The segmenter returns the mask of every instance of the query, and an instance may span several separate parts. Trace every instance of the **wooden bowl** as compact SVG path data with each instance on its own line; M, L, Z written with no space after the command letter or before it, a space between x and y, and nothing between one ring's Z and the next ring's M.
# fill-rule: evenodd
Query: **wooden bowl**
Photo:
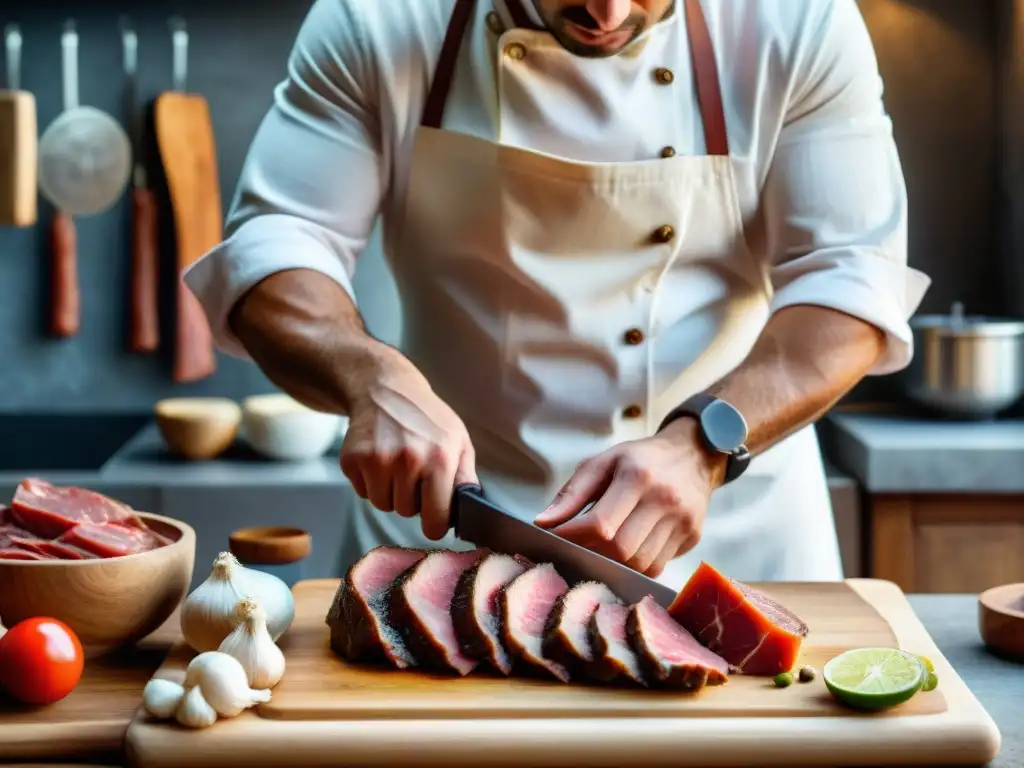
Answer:
M159 628L187 595L193 575L196 541L195 530L185 523L161 516L139 512L139 516L157 532L170 539L171 543L157 549L138 554L106 559L80 560L0 561L0 622L9 629L22 620L38 616L51 617L64 622L78 635L87 658L93 658L135 643Z
M1015 583L992 588L979 595L979 627L982 640L994 651L1002 656L1024 661L1024 583Z
M242 416L241 406L229 398L171 398L158 401L155 407L155 415L158 426L169 448L175 453L192 460L205 460L214 458L224 452L234 441L238 432Z
M294 528L268 526L246 528L235 531L229 538L229 548L242 564L251 565L283 565L298 562L306 558L311 552L311 537L306 531Z

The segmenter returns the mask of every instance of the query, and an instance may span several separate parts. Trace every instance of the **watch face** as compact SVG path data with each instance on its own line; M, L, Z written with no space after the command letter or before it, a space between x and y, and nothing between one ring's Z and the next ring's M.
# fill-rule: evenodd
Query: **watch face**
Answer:
M715 450L724 453L731 453L744 444L747 438L748 432L746 423L741 413L731 405L720 399L708 405L701 413L701 423L707 440Z

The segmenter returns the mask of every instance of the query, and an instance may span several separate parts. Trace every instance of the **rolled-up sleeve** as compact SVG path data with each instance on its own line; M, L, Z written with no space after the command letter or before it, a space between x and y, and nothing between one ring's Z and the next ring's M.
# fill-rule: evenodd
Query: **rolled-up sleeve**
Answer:
M870 323L887 333L887 350L870 373L878 376L899 370L908 364L914 352L908 318L915 312L930 283L929 277L907 265L907 194L889 117L883 108L881 79L870 37L854 0L836 0L821 4L823 15L804 38L785 121L765 187L764 210L773 295L772 312L797 304L832 307Z
M290 56L286 79L275 88L273 101L249 149L225 228L225 239L184 272L184 280L203 305L219 348L243 359L248 355L228 327L228 316L236 302L257 283L279 271L302 268L319 271L341 284L355 301L351 280L357 259L369 240L385 191L388 161L380 137L380 116L376 106L376 76L357 12L351 11L349 0L316 0L304 22Z

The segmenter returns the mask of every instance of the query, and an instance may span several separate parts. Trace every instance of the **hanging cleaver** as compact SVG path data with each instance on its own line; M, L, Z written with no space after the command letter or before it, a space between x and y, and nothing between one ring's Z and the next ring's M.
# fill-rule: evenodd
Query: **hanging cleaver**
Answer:
M601 581L628 604L638 602L649 594L666 609L676 596L677 591L622 564L567 540L550 531L511 515L489 500L479 485L464 484L456 488L453 500L450 522L458 539L499 552L522 555L536 563L551 563L570 584L586 581Z

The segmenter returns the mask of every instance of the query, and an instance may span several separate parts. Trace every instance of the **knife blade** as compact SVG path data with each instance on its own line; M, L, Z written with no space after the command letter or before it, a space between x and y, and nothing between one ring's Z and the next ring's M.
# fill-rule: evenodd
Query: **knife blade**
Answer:
M676 597L677 591L622 564L576 544L530 522L519 519L488 499L481 485L464 484L455 489L450 520L456 536L463 541L498 552L523 555L537 564L551 562L570 585L589 580L602 582L628 604L636 603L649 594L666 609Z

